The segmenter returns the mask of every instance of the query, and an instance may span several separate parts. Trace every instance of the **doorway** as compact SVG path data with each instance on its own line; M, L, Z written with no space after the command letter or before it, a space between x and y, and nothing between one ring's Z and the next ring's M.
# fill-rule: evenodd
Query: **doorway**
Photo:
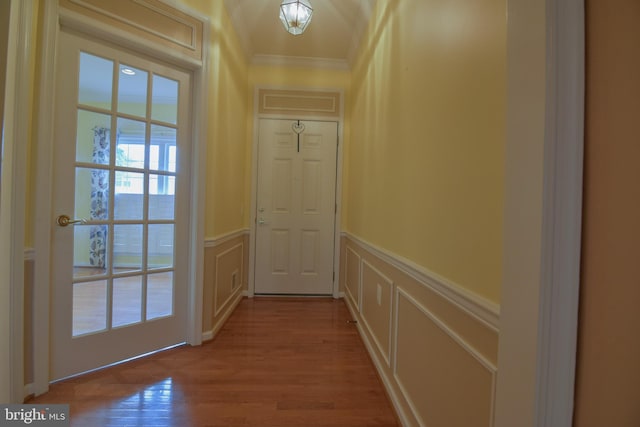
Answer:
M59 379L170 346L185 342L187 333L188 251L180 249L188 247L189 225L189 178L191 157L189 106L191 102L191 74L181 69L135 55L119 48L61 31L57 75L56 129L54 138L53 211L56 218L53 231L52 348L51 379Z
M338 145L338 123L334 121L321 121L289 119L260 119L258 133L255 253L255 294L311 295L331 295L333 291L335 234L337 206L336 201L337 151Z

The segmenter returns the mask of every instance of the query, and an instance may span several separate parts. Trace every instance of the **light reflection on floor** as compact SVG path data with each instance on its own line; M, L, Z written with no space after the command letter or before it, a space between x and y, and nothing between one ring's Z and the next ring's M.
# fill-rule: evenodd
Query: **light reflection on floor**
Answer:
M213 340L196 347L186 345L61 381L52 385L49 392L34 399L28 403L70 404L71 427L122 427L126 426L165 427L307 427L395 427L399 425L356 328L347 322L352 318L343 301L329 299L273 299L245 300L241 302Z
M72 415L72 425L83 426L89 425L106 427L125 426L134 426L175 427L177 418L182 422L189 418L187 413L176 413L178 406L174 403L184 400L184 394L170 376L121 399L113 400L102 408L92 408L86 411L80 410Z

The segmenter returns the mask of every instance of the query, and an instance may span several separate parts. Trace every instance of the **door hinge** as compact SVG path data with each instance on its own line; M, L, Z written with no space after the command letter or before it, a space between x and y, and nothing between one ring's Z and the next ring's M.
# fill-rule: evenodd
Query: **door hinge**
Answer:
M335 281L335 272L333 272L333 279L331 280Z

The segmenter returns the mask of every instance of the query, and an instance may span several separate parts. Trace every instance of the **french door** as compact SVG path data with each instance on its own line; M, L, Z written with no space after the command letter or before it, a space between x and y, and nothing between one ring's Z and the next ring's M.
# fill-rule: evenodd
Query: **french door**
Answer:
M189 73L83 37L61 32L57 65L53 209L52 370L52 379L59 379L179 343L186 340L188 218L190 142L189 111L191 86Z
M289 120L261 119L259 123L258 156L258 176L256 224L255 294L281 294L332 295L336 201L337 122Z

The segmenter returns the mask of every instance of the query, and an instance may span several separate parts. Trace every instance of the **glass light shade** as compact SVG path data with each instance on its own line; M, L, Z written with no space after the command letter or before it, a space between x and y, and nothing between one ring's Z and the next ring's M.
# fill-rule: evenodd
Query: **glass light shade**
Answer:
M285 29L290 33L294 35L299 35L303 33L311 20L313 12L310 2L307 0L283 0L280 7L280 19Z

